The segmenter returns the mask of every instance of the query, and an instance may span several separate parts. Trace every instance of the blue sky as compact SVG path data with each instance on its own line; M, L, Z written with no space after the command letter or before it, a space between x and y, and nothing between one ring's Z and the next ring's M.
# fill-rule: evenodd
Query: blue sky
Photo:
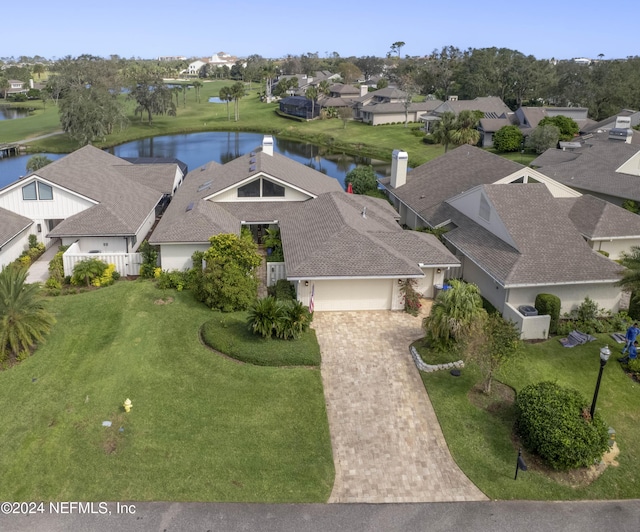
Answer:
M221 50L241 57L256 53L269 58L316 52L322 57L336 52L341 56L386 55L392 43L403 40L402 55L424 55L449 44L460 48L507 47L540 58L598 57L615 58L640 55L637 34L640 6L639 0L561 2L557 0L536 0L529 2L494 0L455 0L449 3L424 0L407 0L397 3L379 0L336 2L274 2L251 0L216 1L192 0L111 0L106 2L31 0L27 12L11 12L0 26L0 57L38 54L51 59L88 53L105 57L115 54L125 57L152 58L165 55L208 56Z

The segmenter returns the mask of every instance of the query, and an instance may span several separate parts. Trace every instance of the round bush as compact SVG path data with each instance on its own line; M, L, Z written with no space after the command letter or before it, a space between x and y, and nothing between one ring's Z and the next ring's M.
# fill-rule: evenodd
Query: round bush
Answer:
M518 393L516 404L516 428L526 448L542 457L554 469L563 470L592 465L595 461L600 459L608 447L608 435L607 428L597 412L594 419L590 419L588 402L574 389L562 387L552 382L541 382L526 387Z

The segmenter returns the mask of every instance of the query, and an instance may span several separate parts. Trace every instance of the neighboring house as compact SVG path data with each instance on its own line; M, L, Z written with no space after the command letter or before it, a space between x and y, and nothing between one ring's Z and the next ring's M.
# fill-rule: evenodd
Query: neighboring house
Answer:
M626 200L640 201L640 147L636 142L640 136L627 128L623 137L616 136L615 128L607 132L590 134L576 140L574 149L549 149L530 163L541 173L582 193L588 193L620 206Z
M23 216L14 213L0 207L0 269L18 258L29 246L28 236L33 232L33 221Z
M18 80L8 80L8 88L3 90L3 97L6 98L11 95L20 94L27 94L28 88L24 86L27 85L25 82Z
M636 111L627 109L622 109L620 112L613 116L607 118L585 128L584 133L598 133L607 132L619 126L620 118L628 118L628 128L637 128L640 124L640 111Z
M418 291L425 297L432 297L434 284L443 283L445 269L459 267L459 262L433 235L404 230L397 224L397 214L385 200L347 194L336 180L274 152L272 138L266 136L262 148L223 165L210 163L189 173L150 239L150 243L159 245L162 269L186 269L192 266L191 257L194 251L208 249L210 236L220 233L240 233L242 227L248 227L258 243L268 228L279 228L285 257L283 277L294 283L298 300L308 305L313 294L315 310L370 310L403 308L401 286L405 279L415 279ZM269 262L269 278L277 265Z
M407 153L395 151L391 177L381 181L400 214L401 222L411 227L441 228L446 230L443 236L448 248L461 260L462 268L453 274L478 285L483 296L508 318L516 322L525 338L543 338L549 333L545 317L526 317L516 310L520 305L532 305L538 293L552 293L561 298L562 312L571 311L588 296L604 308L617 312L621 301L621 290L614 284L619 280L622 267L593 249L601 249L616 253L614 245L602 242L604 235L630 244L638 239L638 224L634 221L625 234L624 225L631 220L620 209L612 210L595 198L587 197L531 169L471 146L462 146L405 174Z
M515 113L522 132L526 136L530 134L532 130L536 128L541 120L547 117L564 116L573 119L580 128L580 132L584 132L590 129L596 123L588 117L588 108L578 107L520 107Z
M295 90L295 95L300 96L304 96L307 89L311 87L316 87L323 81L327 81L332 82L340 77L340 75L325 71L317 71L312 75L303 74L285 75L278 76L277 82L289 80L295 78L298 80L298 84Z
M408 107L404 107L407 93L397 88L386 88L364 94L353 101L354 113L354 118L373 125L377 125L408 121L417 122L423 116L437 108L442 102L438 100L428 100L417 103L409 103Z
M196 60L188 65L187 70L187 74L190 75L199 75L200 72L203 66L207 64L205 61L200 60Z
M63 245L75 244L75 253L134 253L142 241L149 233L159 213L166 205L182 180L183 174L178 164L134 164L88 145L28 175L0 190L0 206L33 221L39 241L48 245L55 239L60 239Z
M501 127L513 123L513 113L505 103L498 97L478 97L472 100L458 100L457 96L450 96L448 100L443 102L432 111L421 116L420 120L424 122L424 129L427 133L431 132L435 124L445 112L453 113L456 117L462 111L479 111L483 113L483 117L486 121L480 124L479 130L481 133L481 145L485 147L491 146L493 134ZM499 119L499 123L494 121Z
M291 96L281 99L279 102L279 110L285 114L302 118L309 120L319 116L320 105L303 96Z

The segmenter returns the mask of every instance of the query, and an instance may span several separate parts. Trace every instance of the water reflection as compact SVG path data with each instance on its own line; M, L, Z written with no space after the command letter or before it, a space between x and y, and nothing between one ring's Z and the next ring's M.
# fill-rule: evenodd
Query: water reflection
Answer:
M22 108L11 108L3 106L0 106L0 120L9 120L21 118L29 116L29 110Z
M259 147L262 143L263 135L254 133L222 132L205 132L177 135L160 136L134 141L109 149L110 153L120 157L153 157L176 158L186 163L190 171L211 161L224 164ZM344 186L345 175L357 165L366 165L371 164L380 177L389 174L390 163L340 154L332 154L328 148L307 143L275 138L274 151L338 180ZM0 188L11 183L26 173L26 163L30 155L18 157L12 157L0 160ZM62 156L45 154L54 159Z

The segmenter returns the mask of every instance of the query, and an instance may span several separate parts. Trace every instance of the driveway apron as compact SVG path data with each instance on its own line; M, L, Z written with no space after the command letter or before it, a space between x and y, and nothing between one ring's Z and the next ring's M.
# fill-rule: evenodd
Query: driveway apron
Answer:
M316 331L322 354L321 370L327 407L335 467L335 482L329 502L344 503L389 503L487 500L485 496L461 471L452 459L428 396L409 352L409 344L422 336L421 317L415 318L403 312L371 311L367 312L319 312L314 315L313 327Z

